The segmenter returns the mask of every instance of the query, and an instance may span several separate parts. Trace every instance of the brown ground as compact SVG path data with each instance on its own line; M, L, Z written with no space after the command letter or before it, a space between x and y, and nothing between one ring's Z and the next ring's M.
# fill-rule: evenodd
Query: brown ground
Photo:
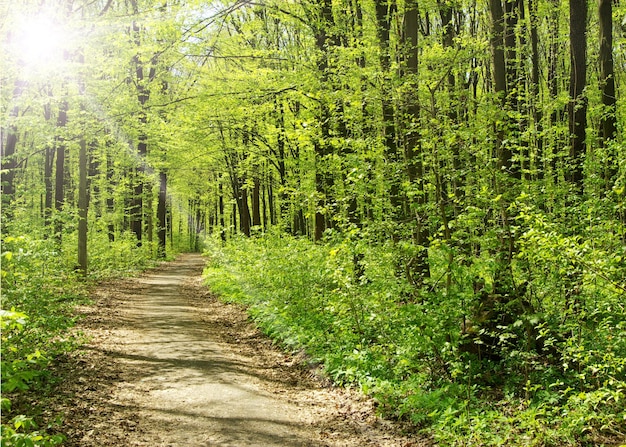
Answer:
M102 284L93 291L94 305L79 308L84 317L78 327L90 338L83 352L61 364L59 372L66 377L61 394L65 399L52 411L65 411L64 430L70 437L65 445L85 447L122 446L426 446L427 442L402 434L399 427L376 417L372 401L352 391L331 387L305 366L302 358L281 352L249 322L244 310L238 306L227 305L214 298L202 284L200 276L204 261L199 255L187 254L139 277Z

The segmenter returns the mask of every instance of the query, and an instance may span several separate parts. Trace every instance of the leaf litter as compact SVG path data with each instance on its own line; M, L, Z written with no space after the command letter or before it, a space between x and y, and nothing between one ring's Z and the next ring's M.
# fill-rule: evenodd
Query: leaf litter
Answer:
M357 391L333 386L302 354L284 352L256 328L242 306L225 303L213 296L202 283L201 274L205 260L199 255L185 254L137 277L101 283L91 291L94 304L76 309L82 317L76 328L88 338L82 350L57 362L55 373L64 378L49 409L50 414L63 414L62 429L68 437L65 445L72 447L131 446L309 446L348 447L364 446L417 447L433 445L428 439L411 433L400 424L378 418L375 402Z

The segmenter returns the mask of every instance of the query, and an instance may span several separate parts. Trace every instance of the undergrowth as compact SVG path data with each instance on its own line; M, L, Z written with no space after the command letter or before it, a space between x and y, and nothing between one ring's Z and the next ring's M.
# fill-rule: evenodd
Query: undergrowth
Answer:
M138 249L132 239L123 237L111 244L105 242L92 244L90 274L88 278L79 278L74 269L74 260L63 253L72 253L71 247L65 251L63 246L74 242L69 234L62 246L57 241L21 236L17 237L5 236L2 241L1 268L1 290L0 327L2 335L1 353L2 405L1 447L55 446L64 443L63 426L63 415L49 415L44 410L46 399L53 399L58 379L51 372L55 361L78 348L84 341L80 333L70 331L76 320L73 310L76 305L87 302L86 286L91 280L128 273L151 265L148 249Z
M402 248L390 242L368 243L366 238L342 237L315 244L303 239L274 235L209 242L209 264L204 273L207 285L224 300L245 304L259 326L288 349L305 351L338 384L358 386L376 399L382 416L407 420L441 445L458 446L500 445L553 446L616 445L626 437L626 323L622 291L609 280L620 266L608 260L595 271L584 271L577 308L566 307L559 295L558 263L572 244L564 236L556 247L552 230L545 222L533 224L534 230L522 236L526 244L516 264L518 280L529 270L542 272L531 277L524 297L533 311L519 312L512 321L503 321L490 336L498 338L497 351L475 354L487 329L471 334L466 320L485 292L475 290L473 278L479 278L489 290L493 266L487 257L478 257L470 263L451 263L445 245L431 246L431 279L418 288L397 272ZM589 250L585 256L602 256Z

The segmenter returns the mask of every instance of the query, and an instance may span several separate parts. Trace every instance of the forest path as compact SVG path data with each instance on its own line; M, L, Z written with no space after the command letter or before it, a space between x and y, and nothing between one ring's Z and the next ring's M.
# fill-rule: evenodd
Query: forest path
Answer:
M225 304L211 296L200 277L205 261L200 255L184 254L173 262L167 263L138 277L99 285L93 292L96 304L78 309L85 317L79 327L91 338L81 357L75 360L81 369L79 376L67 381L66 424L69 428L68 445L85 446L350 446L418 446L426 443L401 435L397 427L374 416L372 402L356 393L323 385L298 359L281 352L248 321L244 308Z

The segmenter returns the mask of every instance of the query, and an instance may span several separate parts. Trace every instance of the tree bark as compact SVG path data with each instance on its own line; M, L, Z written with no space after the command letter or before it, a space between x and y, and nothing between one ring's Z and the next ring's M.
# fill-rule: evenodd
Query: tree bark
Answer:
M87 237L88 233L88 196L87 173L88 168L87 163L88 156L87 153L87 144L85 140L85 136L81 134L79 145L79 184L78 207L78 266L80 271L83 275L87 275L88 263Z
M559 12L560 0L551 0L550 29L550 35L548 73L547 83L551 101L555 103L559 93L559 79L558 75L559 55L559 45L558 41L559 31L559 20L560 14ZM558 152L559 143L555 134L554 142L552 140L551 151L549 158L549 164L552 177L556 179ZM559 121L561 112L555 106L550 115L550 125L553 129Z
M166 217L167 211L167 174L164 170L159 173L159 191L157 209L157 215L158 227L157 231L158 241L158 256L162 258L166 257L166 249L167 227Z
M3 229L7 219L12 218L12 213L10 205L14 198L15 192L15 187L14 183L16 166L15 155L18 137L17 132L17 125L10 125L7 130L6 141L2 148L0 160L0 176L1 192L2 210L5 218L1 219ZM25 82L16 79L14 86L12 98L14 102L20 98L25 87ZM19 108L16 104L11 111L10 117L14 119L19 116Z
M319 105L319 112L318 121L320 125L320 134L314 143L315 153L315 167L316 171L315 180L316 192L318 197L316 206L315 219L314 240L319 241L327 227L327 194L329 190L326 162L330 135L330 127L331 113L323 97ZM319 52L317 63L317 68L323 87L330 84L330 60L333 49L338 43L336 31L332 31L334 23L331 0L321 0L319 16L314 18L314 31L316 46Z
M223 187L221 179L220 178L218 187L219 201L219 221L221 229L220 234L222 241L225 242L226 240L225 216L224 200Z
M139 106L138 119L138 134L137 151L139 158L139 163L135 170L136 174L134 179L135 183L130 208L131 220L131 229L136 236L138 245L141 246L143 235L143 228L144 206L143 202L145 177L145 168L144 164L148 149L148 136L146 131L147 121L147 116L146 105L150 97L150 91L148 84L153 81L156 75L156 55L152 58L148 72L145 72L145 63L137 53L133 58L133 63L135 70L135 82ZM134 20L132 26L132 32L134 37L134 41L138 52L142 44L140 36L141 28ZM151 209L147 214L151 216Z
M63 223L61 215L65 201L65 162L66 150L65 137L62 135L57 135L55 139L56 151L55 174L55 237L60 245L62 239ZM67 124L67 115L68 105L67 101L63 101L61 105L57 119L57 132L62 132Z
M534 167L536 174L536 178L543 179L545 170L544 167L544 155L543 151L544 145L544 137L541 136L543 128L542 120L543 116L539 102L540 98L539 94L540 76L539 43L538 30L539 22L537 6L537 0L528 0L531 47L531 74L530 97L533 120L536 132L538 136L536 141L537 149L536 163Z
M114 220L115 204L113 196L113 189L114 183L113 179L114 175L114 169L112 156L107 150L106 161L106 182L107 186L106 207L108 224L107 226L109 242L115 242L115 225Z
M78 268L82 275L86 275L88 270L88 248L87 244L88 236L88 214L89 200L88 177L88 171L89 167L88 162L88 148L86 138L86 124L83 119L78 124L80 129L78 166L79 170L78 207L78 241L77 252ZM83 79L79 77L78 83L81 102L80 108L82 112L85 112L84 107L85 84ZM81 53L78 57L80 64L84 64L84 55Z
M417 0L407 2L404 20L404 41L407 81L409 85L410 93L408 98L409 102L406 112L409 125L405 133L405 156L407 167L407 173L409 181L418 185L419 191L415 199L416 203L415 212L415 228L413 234L414 244L419 248L414 258L408 261L406 268L408 279L417 286L421 285L430 275L428 256L429 237L430 233L425 207L427 200L427 195L425 189L423 158L421 143L420 127L418 124L420 120L420 106L418 94L419 59L418 54L419 26L419 13Z
M601 136L600 141L602 146L608 149L611 141L615 139L617 131L616 110L616 98L614 64L613 55L613 8L612 6L613 0L599 0L598 12L599 18L600 48L599 54L600 74L600 82L602 97L602 103L604 107L600 122L601 132ZM605 174L605 180L608 190L612 187L611 181L617 174L617 164L615 160L608 159Z
M375 7L380 56L379 57L382 77L381 92L383 128L384 155L389 174L388 179L390 204L392 209L391 214L392 218L397 221L402 219L402 201L400 195L400 188L401 178L399 170L398 140L396 131L393 95L391 65L391 35L392 19L398 9L395 0L376 0Z
M253 180L254 184L252 194L252 225L256 227L261 227L262 223L261 218L261 199L260 201L261 188L260 179L256 173Z
M44 154L44 185L45 189L44 200L44 237L48 239L51 229L53 198L53 183L52 179L54 164L54 146L46 146ZM44 117L46 122L50 122L52 118L51 105L49 101L44 107ZM52 97L52 92L49 90L49 96Z
M492 32L490 41L492 50L493 64L493 75L495 91L503 105L505 100L507 83L506 78L506 72L504 34L504 12L502 6L501 0L489 0L492 25Z
M586 55L587 37L587 0L570 0L570 65L571 71L570 75L569 90L568 116L570 137L570 146L568 164L566 172L566 177L579 195L583 193L583 166L586 149L586 141L587 100L584 94L584 89L587 83L586 69L587 59Z

